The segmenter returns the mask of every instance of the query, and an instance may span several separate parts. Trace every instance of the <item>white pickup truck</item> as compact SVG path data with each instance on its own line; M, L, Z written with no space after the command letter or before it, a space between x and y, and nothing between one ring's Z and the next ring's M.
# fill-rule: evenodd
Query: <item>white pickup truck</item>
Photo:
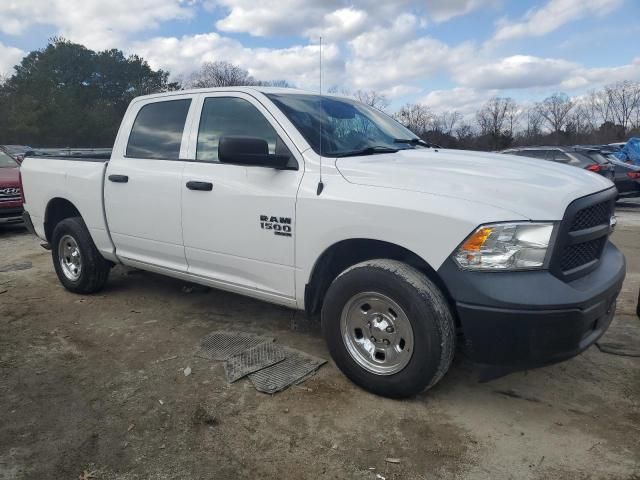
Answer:
M393 397L411 396L437 383L449 368L458 343L476 363L514 369L539 366L573 357L594 343L608 328L625 274L625 258L608 239L614 224L615 189L609 180L589 172L516 156L449 150L431 147L388 116L354 100L287 89L240 87L173 92L135 98L125 113L110 158L28 156L21 167L26 221L34 233L50 245L56 274L67 290L85 294L101 290L113 265L120 264L156 272L321 315L323 331L335 364L355 383L375 393Z

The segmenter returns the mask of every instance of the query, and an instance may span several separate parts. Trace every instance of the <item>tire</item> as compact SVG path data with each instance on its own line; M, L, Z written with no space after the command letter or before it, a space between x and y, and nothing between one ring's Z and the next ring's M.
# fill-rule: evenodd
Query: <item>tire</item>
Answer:
M435 385L449 369L455 352L455 328L453 315L446 299L438 287L425 275L416 269L400 261L381 259L376 259L359 263L342 272L331 284L324 299L322 311L322 330L333 360L343 373L356 384L371 392L385 397L400 398L413 396Z
M103 288L107 281L110 269L110 263L104 259L97 249L83 220L79 217L71 217L63 220L55 226L52 237L52 257L56 273L63 286L68 290L75 293L86 294L98 292ZM65 245L69 249L65 251Z

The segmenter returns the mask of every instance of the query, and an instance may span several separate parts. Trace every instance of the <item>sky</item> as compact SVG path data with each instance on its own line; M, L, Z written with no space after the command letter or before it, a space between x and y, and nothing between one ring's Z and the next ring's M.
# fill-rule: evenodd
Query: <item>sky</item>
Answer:
M388 96L392 109L408 102L426 104L435 111L456 110L468 115L492 96L509 96L523 102L535 101L559 91L575 96L620 80L640 81L640 0L348 0L25 0L1 0L0 5L0 73L11 74L13 67L28 51L44 47L50 37L59 35L95 50L114 48L143 56L153 67L169 70L173 79L185 78L203 62L223 60L238 64L260 80L286 80L300 88L319 91L319 36L323 37L323 86L347 90L375 90Z

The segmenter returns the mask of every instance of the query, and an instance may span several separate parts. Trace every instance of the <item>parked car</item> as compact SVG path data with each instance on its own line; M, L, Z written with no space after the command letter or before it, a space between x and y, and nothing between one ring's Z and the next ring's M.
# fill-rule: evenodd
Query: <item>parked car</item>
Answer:
M584 152L593 159L601 163L609 162L614 168L614 176L613 180L619 193L619 198L640 197L640 166L633 165L633 163L621 161L615 153L627 144L625 142L616 144L600 145L587 145L574 147Z
M640 197L640 166L636 166L630 163L626 163L620 160L612 151L604 149L600 149L597 154L600 155L614 166L614 182L619 193L619 198Z
M21 222L23 212L19 174L19 164L10 156L0 149L0 224L13 223Z
M576 147L537 146L535 147L520 147L504 150L500 153L523 156L561 163L585 169L599 174L613 181L614 177L614 167L603 157L596 155L592 155L590 150L580 147Z
M88 295L103 288L113 264L128 265L322 315L322 329L334 362L353 382L379 395L408 397L436 384L449 369L459 337L473 361L519 370L564 360L587 349L608 329L625 274L625 258L609 240L614 218L615 189L608 179L559 164L495 154L432 148L390 117L355 100L275 88L232 87L163 93L133 99L123 119L110 158L27 156L22 166L27 225L51 246L53 265L60 281L70 291Z
M9 155L15 160L19 163L21 163L26 153L32 150L32 148L28 146L22 145L0 145L0 151L3 151Z

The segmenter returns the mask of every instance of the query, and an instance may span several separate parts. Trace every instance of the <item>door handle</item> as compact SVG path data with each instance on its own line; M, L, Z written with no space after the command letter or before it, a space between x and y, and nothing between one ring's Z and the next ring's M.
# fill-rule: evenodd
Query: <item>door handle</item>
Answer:
M117 183L127 183L128 181L128 176L124 175L109 175L108 177L109 181Z
M191 190L206 191L211 191L213 188L213 184L209 182L195 181L189 181L186 183L186 187Z

